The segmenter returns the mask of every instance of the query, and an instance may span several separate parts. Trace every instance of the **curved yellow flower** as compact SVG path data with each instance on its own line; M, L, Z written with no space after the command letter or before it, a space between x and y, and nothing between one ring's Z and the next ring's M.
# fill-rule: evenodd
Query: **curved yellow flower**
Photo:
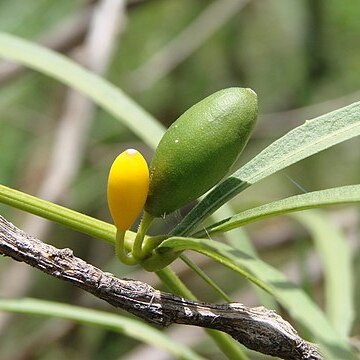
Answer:
M110 170L108 179L107 194L108 204L111 215L118 230L125 231L129 229L143 209L147 197L149 186L149 172L147 164L141 153L134 149L127 149L118 156L113 163Z

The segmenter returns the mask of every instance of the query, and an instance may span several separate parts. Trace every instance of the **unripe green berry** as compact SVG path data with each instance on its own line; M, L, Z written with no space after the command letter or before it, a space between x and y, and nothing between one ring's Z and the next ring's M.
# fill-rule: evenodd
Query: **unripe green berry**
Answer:
M154 216L162 216L170 213L202 195L222 179L228 172L241 153L247 142L257 118L257 95L253 90L245 88L229 88L214 93L191 107L174 122L165 133L158 146L150 165L150 188L145 207L146 211Z

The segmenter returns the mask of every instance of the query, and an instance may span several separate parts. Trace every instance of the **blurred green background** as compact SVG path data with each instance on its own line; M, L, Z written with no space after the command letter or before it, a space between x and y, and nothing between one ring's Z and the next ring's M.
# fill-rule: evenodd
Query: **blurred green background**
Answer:
M115 31L107 60L101 60L100 71L95 63L98 53L105 52L107 37L98 32L94 60L89 51L89 36L95 32L96 17L101 17L105 24L98 26L106 32L106 12L111 1L61 0L0 0L0 30L43 44L78 60L122 89L167 127L191 105L219 89L232 86L251 87L259 96L260 114L254 134L239 163L244 163L273 141L304 121L358 100L360 96L360 7L357 0L257 0L239 1L175 0L115 1L115 28L109 19L110 31ZM147 159L151 159L152 151L118 121L102 110L94 107L61 84L43 75L8 63L0 62L0 183L50 200L110 222L105 195L108 170L114 157L124 149L134 147L142 151ZM59 320L0 314L0 359L141 359L167 359L167 355L109 331L82 326ZM235 208L240 209L299 193L360 182L360 139L356 138L308 159L252 187L233 202ZM312 257L313 248L307 232L292 220L280 218L246 227L263 257L277 267L289 270L289 277L295 279L322 304L322 277L318 257ZM71 247L76 254L97 266L121 276L133 277L160 288L156 277L139 269L125 268L113 259L113 251L108 245L0 204L1 214L24 230L59 247ZM0 296L13 297L30 296L110 310L109 306L74 288L8 259L0 258ZM357 207L343 207L327 210L330 220L343 229L354 250L354 271L357 285L360 278L359 233L359 213ZM226 272L226 283L223 269L202 258L194 257L231 295L234 300L256 306L256 301L246 282ZM195 335L189 336L187 328L175 327L170 330L172 337L183 343L188 343L208 359L223 359L222 355L200 330L192 329ZM179 262L174 267L203 301L220 301L206 286ZM153 231L163 232L183 215L178 213L158 222ZM360 319L358 313L353 332L354 343L359 342ZM360 290L355 285L356 303L360 309ZM252 353L251 359L265 358Z

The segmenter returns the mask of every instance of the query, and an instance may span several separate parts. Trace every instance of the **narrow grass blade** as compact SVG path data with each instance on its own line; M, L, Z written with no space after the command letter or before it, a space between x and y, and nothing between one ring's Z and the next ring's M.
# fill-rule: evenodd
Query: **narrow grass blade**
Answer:
M203 360L205 359L198 355L189 348L174 341L157 329L150 326L141 321L123 316L107 312L89 309L82 307L47 301L27 298L21 299L0 299L0 310L10 312L61 318L89 325L93 325L109 329L137 340L162 349L179 359L196 360Z
M250 223L274 216L302 210L317 208L332 205L355 203L360 202L360 185L349 185L351 186L346 186L317 191L294 196L270 203L244 211L210 226L200 232L196 233L196 236L203 237L207 234L211 234L219 232L225 232Z
M291 215L306 227L310 231L319 255L323 264L325 280L325 306L327 315L334 328L343 336L349 336L354 318L355 314L354 309L354 295L353 291L354 287L353 271L350 247L344 235L337 226L332 223L325 215L319 211L307 211L293 214Z

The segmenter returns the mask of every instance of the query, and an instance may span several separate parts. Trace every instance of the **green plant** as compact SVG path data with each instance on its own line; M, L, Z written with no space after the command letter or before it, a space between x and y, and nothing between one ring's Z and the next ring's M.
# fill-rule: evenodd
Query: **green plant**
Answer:
M199 225L219 208L245 189L268 176L316 153L360 134L360 103L358 102L306 122L273 143L250 161L211 190L170 233L157 238L145 237L144 247L152 252L151 261L159 276L172 290L190 298L193 296L168 268L162 268L172 257L186 250L190 250L203 254L242 275L264 290L287 310L293 319L303 326L311 336L312 340L319 343L327 359L353 359L355 355L347 339L353 318L351 292L347 286L341 297L335 294L344 283L350 283L351 272L348 248L344 242L339 241L338 255L342 255L347 265L338 270L342 274L331 287L331 293L326 296L336 298L336 304L331 307L332 315L337 304L342 310L345 303L348 314L340 319L346 322L332 321L330 314L325 314L303 290L289 282L283 274L257 257L247 249L235 244L230 240L230 245L202 238L206 234L225 232L243 225L266 217L283 214L293 211L331 205L359 202L360 185L356 185L325 190L301 195L251 209L211 224L204 229L199 230ZM67 59L48 50L6 34L0 34L0 54L5 57L22 63L51 76L87 94L96 102L112 113L115 117L127 124L148 144L155 148L163 129L156 121L118 89L112 86L104 80L93 75ZM90 217L0 185L0 201L9 205L60 223L78 231L115 244L116 230L114 226ZM227 356L233 359L247 357L228 338L219 333L211 333ZM137 235L129 230L124 238L124 249L133 250ZM48 314L71 317L50 306L46 309ZM29 302L27 310L31 314L37 304ZM94 320L88 320L105 326L105 321L98 317ZM3 309L16 309L8 302L4 304ZM194 265L193 270L200 272ZM332 317L338 319L338 314Z
M248 140L257 117L257 96L251 89L235 88L230 88L216 92L194 105L177 119L165 133L156 149L150 165L150 185L149 194L145 206L146 211L154 216L164 216L185 205L202 195L217 183L229 172L231 167L240 155ZM217 164L213 171L204 176L207 170L213 164Z

